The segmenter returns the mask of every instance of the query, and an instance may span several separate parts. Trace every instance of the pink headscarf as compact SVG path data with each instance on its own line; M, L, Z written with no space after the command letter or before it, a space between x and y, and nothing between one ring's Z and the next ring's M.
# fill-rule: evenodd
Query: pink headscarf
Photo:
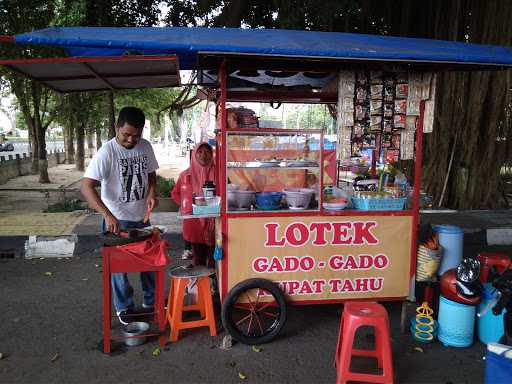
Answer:
M203 196L202 187L206 181L213 181L217 188L217 183L215 169L214 155L213 148L206 142L201 142L196 145L193 150L191 158L191 163L188 172L191 176L191 180L193 192L198 196ZM196 158L196 154L198 150L201 146L206 146L210 150L212 154L212 161L208 166L204 166L200 165Z

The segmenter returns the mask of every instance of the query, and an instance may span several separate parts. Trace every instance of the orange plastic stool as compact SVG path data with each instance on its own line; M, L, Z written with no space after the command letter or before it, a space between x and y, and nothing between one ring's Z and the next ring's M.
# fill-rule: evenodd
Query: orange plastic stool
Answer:
M110 343L111 340L123 340L123 337L111 337L111 320L112 316L111 303L111 273L124 272L136 272L155 271L155 288L154 319L158 326L159 334L158 332L160 346L165 346L165 338L163 335L165 328L164 284L166 265L152 265L150 261L140 257L136 254L128 253L123 246L105 246L102 248L103 266L102 264L103 274L103 349L104 353L109 353L111 348ZM156 234L153 238L153 245L156 251L161 255L166 255L168 243L164 240L160 240ZM146 334L146 336L151 336L156 334Z
M351 381L382 383L393 383L393 377L392 354L388 315L386 309L380 304L373 302L347 302L345 304L341 320L337 347L336 351L335 364L337 368L337 384L344 383ZM382 374L372 374L358 373L350 371L350 365L352 356L364 356L377 358L378 367L383 369ZM370 326L374 327L375 333L375 349L371 350L353 348L354 339L357 329L362 326Z
M180 330L201 327L209 327L211 336L217 335L210 285L209 276L215 273L214 270L203 266L197 266L189 269L180 268L170 272L171 278L171 286L169 290L167 313L167 320L170 326L170 331L169 340L172 342L177 342ZM196 303L191 305L184 305L185 288L192 279L197 279L198 293ZM183 313L188 311L199 311L201 315L201 319L197 320L183 321Z

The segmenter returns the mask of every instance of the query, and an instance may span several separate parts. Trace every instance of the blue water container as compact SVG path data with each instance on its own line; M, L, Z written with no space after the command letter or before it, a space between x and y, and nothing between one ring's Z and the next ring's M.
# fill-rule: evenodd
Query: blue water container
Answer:
M453 225L438 225L433 227L433 230L439 235L439 242L443 249L443 253L438 271L438 275L440 276L449 269L456 268L462 260L463 250L463 239L464 233L461 228Z
M468 347L472 345L474 336L474 327L475 323L476 307L459 303L446 299L444 296L440 295L439 311L438 318L438 338L445 346L462 347Z
M478 314L485 310L485 313L477 318L477 322L478 336L480 341L485 344L492 343L498 343L500 339L504 334L504 325L503 318L505 313L505 309L500 315L494 315L492 309L489 305L496 301L495 300L497 296L497 292L490 283L485 283L482 295L482 300L478 307Z

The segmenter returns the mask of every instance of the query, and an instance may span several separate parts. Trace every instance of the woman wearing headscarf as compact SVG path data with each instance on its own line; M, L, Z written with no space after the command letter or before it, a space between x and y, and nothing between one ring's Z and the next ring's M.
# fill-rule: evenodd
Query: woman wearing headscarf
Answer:
M181 194L180 196L181 185L185 183L188 174L191 176L192 191L197 196L203 196L202 187L206 181L212 181L217 185L212 147L207 142L201 142L196 145L192 153L190 167L180 174L176 184L172 191L171 196L178 204L181 204ZM215 244L215 223L213 218L202 218L200 219L185 219L183 222L183 238L192 244L192 257L194 265L206 265L208 260L209 267L215 265L212 258Z

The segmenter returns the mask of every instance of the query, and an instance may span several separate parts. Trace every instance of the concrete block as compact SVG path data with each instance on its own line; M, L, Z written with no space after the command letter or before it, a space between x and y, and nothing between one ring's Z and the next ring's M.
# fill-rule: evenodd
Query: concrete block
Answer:
M25 247L25 258L29 259L32 258L38 258L42 257L46 258L57 257L73 257L75 247L78 241L77 234L72 235L52 236L30 236L26 242Z
M491 228L487 230L487 245L512 245L512 228Z

